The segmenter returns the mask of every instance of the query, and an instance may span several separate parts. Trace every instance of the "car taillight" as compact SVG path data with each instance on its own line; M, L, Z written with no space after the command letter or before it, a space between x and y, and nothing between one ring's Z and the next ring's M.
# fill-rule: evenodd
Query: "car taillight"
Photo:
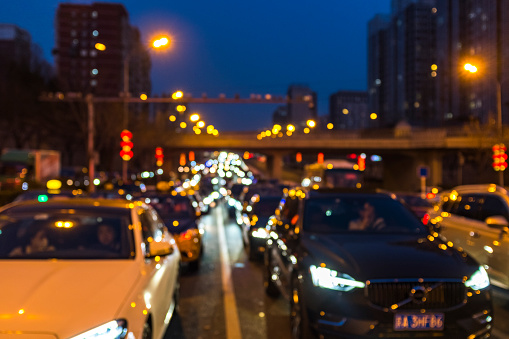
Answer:
M428 192L426 196L427 198L428 199L432 199L436 197L436 194L435 194L431 192L429 192L429 194Z
M424 225L427 225L430 219L430 215L427 213L423 216L422 221Z
M183 240L189 240L193 237L194 233L194 230L190 229L185 232L186 233L181 234L182 241Z

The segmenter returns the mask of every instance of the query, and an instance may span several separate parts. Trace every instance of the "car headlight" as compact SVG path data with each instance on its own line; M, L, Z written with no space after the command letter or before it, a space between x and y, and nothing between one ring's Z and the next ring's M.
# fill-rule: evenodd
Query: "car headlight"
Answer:
M260 228L258 228L252 231L252 233L251 233L253 237L258 238L265 239L269 238L269 231L266 229L262 227Z
M486 288L489 287L490 283L489 277L486 271L483 266L480 266L478 270L473 273L472 275L465 283L466 286L471 288L474 290L481 290Z
M352 277L347 274L343 274L331 269L323 267L318 267L314 265L310 265L310 270L313 284L318 287L347 292L355 288L364 288L366 283L357 281Z
M114 320L94 328L69 339L92 339L90 338L99 339L120 339L125 338L128 332L127 327L127 322L124 319Z

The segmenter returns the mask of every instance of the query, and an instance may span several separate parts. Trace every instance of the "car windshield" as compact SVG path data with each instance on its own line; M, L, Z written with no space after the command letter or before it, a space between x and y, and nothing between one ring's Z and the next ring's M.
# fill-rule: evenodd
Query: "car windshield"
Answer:
M127 214L123 215L107 213L93 213L75 208L71 210L46 211L13 213L5 212L0 215L0 259L126 259L134 257L135 250L132 230L129 229L129 219Z
M190 219L194 218L195 212L192 205L191 201L186 197L170 196L162 196L158 197L154 197L150 199L150 203L156 210L163 220L174 219Z
M427 230L417 218L407 208L397 201L385 196L346 196L340 196L317 198L310 199L306 202L304 214L304 231L316 233L420 233L427 232Z
M261 200L255 204L253 209L253 213L259 216L263 216L268 217L274 214L276 209L278 206L281 199L276 197L274 198L269 198L265 199L261 198Z

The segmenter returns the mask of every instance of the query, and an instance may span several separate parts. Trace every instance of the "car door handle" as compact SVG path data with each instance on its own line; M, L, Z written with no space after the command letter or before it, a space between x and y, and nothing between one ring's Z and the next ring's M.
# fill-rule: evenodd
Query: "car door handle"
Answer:
M480 237L479 233L474 231L470 231L469 234L471 238L480 238Z

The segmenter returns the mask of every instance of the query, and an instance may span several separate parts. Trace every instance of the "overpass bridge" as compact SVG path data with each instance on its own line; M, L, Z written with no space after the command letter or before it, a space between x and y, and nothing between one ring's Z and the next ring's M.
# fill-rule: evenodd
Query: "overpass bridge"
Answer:
M492 127L483 129L462 128L448 129L444 128L372 130L350 131L344 130L315 130L308 134L295 132L292 136L257 138L258 132L224 132L216 137L206 134L183 134L167 139L166 149L178 151L195 150L218 150L259 152L267 155L269 167L273 177L277 178L281 177L284 156L295 152L310 153L324 152L326 158L351 153L379 154L383 159L383 187L390 189L405 189L414 190L420 187L420 179L417 174L420 167L429 168L428 185L450 186L463 183L468 183L474 179L481 181L499 182L498 176L491 167L492 145L502 142L509 145L509 133L503 133L501 138L497 137L496 129Z

